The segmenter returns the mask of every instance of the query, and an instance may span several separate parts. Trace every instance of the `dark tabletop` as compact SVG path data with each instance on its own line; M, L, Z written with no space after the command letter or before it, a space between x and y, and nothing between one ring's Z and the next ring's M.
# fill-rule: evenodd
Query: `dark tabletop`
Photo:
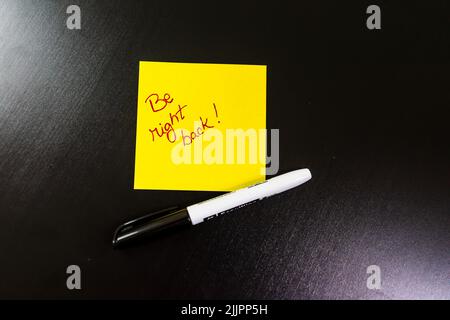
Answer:
M0 1L0 298L208 298L345 299L450 298L450 144L449 139L450 7L446 1L411 1L400 3L377 1L382 11L382 30L366 29L366 2L343 5L340 1L297 1L293 4L277 1L267 5L260 1L221 2L171 1L75 1L81 10L81 30L66 29L67 8L73 1L43 1L4 0ZM305 185L202 224L137 244L124 250L112 250L111 241L113 230L122 222L173 204L190 204L220 194L215 192L155 191L133 190L138 68L138 60L254 64L267 64L267 128L280 128L280 173L303 167L311 168L313 179ZM73 264L81 267L82 290L66 289L66 267ZM369 265L381 267L381 290L369 290L366 285Z

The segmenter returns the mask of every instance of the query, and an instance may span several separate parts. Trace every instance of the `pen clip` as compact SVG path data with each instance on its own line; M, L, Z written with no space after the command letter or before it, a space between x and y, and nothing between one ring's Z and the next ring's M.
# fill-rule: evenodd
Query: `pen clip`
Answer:
M127 231L129 231L141 225L145 224L145 222L149 221L169 213L179 210L179 207L174 206L153 212L141 217L135 219L124 223L118 226L115 231L113 237L113 244L116 243L116 242L120 235Z

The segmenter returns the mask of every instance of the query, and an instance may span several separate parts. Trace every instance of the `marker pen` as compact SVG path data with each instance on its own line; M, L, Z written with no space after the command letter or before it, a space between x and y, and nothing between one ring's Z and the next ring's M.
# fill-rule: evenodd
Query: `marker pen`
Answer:
M311 174L309 169L299 169L272 178L264 182L225 194L181 209L174 207L165 209L128 222L119 226L115 231L112 243L116 246L142 236L156 233L169 228L185 225L195 225L212 218L229 212L254 202L290 189L300 185L311 179Z

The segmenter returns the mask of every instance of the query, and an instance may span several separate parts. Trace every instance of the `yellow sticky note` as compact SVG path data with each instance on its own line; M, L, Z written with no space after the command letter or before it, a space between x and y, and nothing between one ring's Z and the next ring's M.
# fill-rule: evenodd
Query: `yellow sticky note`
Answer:
M266 66L255 65L151 62L141 61L139 67L139 77L134 189L141 189L227 191L231 191L260 182L265 180L266 152Z

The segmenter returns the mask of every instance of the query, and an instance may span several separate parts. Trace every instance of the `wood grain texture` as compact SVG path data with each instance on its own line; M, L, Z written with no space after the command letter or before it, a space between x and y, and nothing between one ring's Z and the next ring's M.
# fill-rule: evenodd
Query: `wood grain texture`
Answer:
M0 5L0 227L0 298L197 298L346 299L450 298L450 158L448 116L450 93L448 89L449 61L449 5L442 2L409 2L407 6L384 4L382 30L372 33L365 28L365 4L345 5L330 1L262 4L258 1L194 3L190 1L77 1L82 13L82 30L75 31L65 28L67 1L31 1L1 0ZM188 204L215 196L215 192L139 191L132 190L134 161L138 60L268 64L267 127L280 129L280 173L308 166L314 175L308 184L201 225L140 244L126 250L114 251L111 246L111 235L118 223L173 204ZM82 291L66 290L66 266L76 264L82 268ZM378 264L382 271L382 290L373 291L366 289L366 266Z

